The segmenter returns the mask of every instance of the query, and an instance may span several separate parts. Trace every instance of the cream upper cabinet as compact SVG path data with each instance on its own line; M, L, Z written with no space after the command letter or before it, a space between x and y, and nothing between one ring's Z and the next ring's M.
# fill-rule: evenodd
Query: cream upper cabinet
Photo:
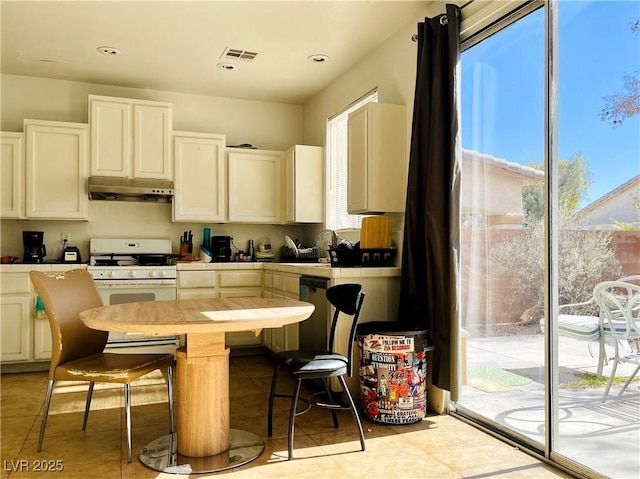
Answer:
M285 152L285 223L323 223L324 217L324 148L316 146L296 145Z
M84 124L38 120L24 120L26 171L26 210L25 214L26 218L88 220L88 197L86 183L88 168L88 125Z
M405 105L395 105L371 102L349 114L348 123L348 213L353 214L360 214L394 212L403 212L405 208L405 183L406 175L405 158L406 154L405 113Z
M182 132L173 132L173 145L175 195L173 199L173 221L210 222L224 222L226 213L226 165L225 156L226 136L222 135Z
M89 95L89 115L91 130L91 175L136 178L172 179L171 151L172 105L168 103L92 95Z
M227 148L228 164L228 221L233 222L256 223L280 223L282 219L282 166L284 159L284 153L279 151L256 150Z
M0 218L24 218L24 134L13 132L0 132Z

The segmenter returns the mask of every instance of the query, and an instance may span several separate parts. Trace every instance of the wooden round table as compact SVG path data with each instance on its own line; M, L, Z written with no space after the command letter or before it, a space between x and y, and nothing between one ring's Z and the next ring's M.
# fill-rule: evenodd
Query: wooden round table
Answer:
M85 325L96 330L147 334L151 336L174 334L186 334L186 346L177 349L176 394L176 434L160 437L145 447L139 458L146 465L156 470L183 474L219 471L244 464L256 458L265 447L261 437L249 432L231 429L229 422L229 349L225 344L225 332L252 331L258 335L263 328L276 328L305 320L314 312L314 306L310 303L286 299L258 298L198 298L188 299L118 304L83 311L80 316Z

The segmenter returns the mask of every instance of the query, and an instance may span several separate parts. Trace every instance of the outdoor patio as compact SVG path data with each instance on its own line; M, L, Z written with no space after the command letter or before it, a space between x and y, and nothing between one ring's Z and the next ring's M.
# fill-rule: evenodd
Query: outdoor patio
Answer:
M583 373L596 374L598 344L560 336L559 341L560 386L559 399L559 435L555 450L564 456L609 477L620 478L640 478L640 381L633 381L622 395L618 396L622 385L613 385L606 402L601 402L605 386L588 387ZM545 399L543 370L544 340L542 334L486 337L469 337L467 343L467 376L459 407L472 411L539 443L544 444L544 403ZM633 365L618 365L616 377L628 377L633 371ZM603 376L608 378L611 371L611 362L604 367ZM607 346L607 353L610 358L612 349Z

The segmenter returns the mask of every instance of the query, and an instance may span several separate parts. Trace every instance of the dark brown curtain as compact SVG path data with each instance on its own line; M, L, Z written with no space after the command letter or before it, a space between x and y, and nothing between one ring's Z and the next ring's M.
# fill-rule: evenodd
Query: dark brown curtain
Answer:
M408 327L429 329L435 348L430 357L431 382L437 387L451 391L455 381L456 362L451 360L455 346L451 338L457 338L458 308L457 294L459 227L459 146L457 100L457 76L460 53L459 28L459 7L448 4L444 15L426 19L418 24L417 69L403 244L401 294L398 321Z

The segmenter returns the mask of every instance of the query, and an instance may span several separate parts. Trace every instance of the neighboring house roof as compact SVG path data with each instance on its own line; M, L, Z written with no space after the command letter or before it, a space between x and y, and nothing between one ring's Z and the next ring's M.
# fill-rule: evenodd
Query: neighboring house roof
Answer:
M462 159L479 162L484 164L507 172L516 174L524 179L538 181L544 181L544 171L520 164L511 162L491 155L477 152L472 150L462 149Z
M578 211L574 216L576 220L585 225L593 226L608 225L612 225L612 220L628 223L637 223L638 219L638 212L633 208L634 202L640 201L640 174L622 184L612 190Z
M523 186L544 181L544 172L537 169L471 150L462 149L461 199L461 211L467 213L479 213L491 218L492 223L521 227L523 219L522 208L522 190Z

